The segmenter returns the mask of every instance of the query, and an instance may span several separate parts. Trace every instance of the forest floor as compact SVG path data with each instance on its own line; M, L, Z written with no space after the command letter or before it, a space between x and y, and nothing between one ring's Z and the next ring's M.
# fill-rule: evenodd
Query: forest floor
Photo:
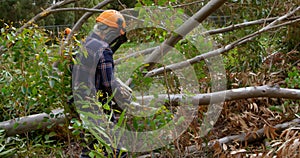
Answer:
M251 158L262 157L300 157L300 114L299 101L279 98L251 98L224 102L221 114L211 130L203 137L199 137L200 128L203 115L207 110L207 106L199 106L198 111L198 117L194 119L187 130L177 139L173 143L174 148L171 150L159 150L149 153L129 153L133 157L145 158L156 157L209 157L247 157ZM290 87L285 79L288 77L287 68L294 67L300 71L300 64L294 61L294 65L289 65L288 54L280 59L285 62L272 62L273 66L277 67L279 71L276 73L267 73L262 70L256 74L252 73L252 78L248 72L240 73L233 73L227 74L231 83L239 81L243 83L238 87L233 87L237 85L232 83L232 88L237 88L245 86L276 85L283 87ZM65 151L66 155L78 155L81 150L78 143L70 145ZM270 66L266 60L266 67Z

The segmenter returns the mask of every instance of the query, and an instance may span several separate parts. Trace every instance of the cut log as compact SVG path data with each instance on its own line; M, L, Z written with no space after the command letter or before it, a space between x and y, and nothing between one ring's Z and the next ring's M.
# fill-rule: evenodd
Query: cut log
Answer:
M170 98L171 101L175 101L182 102L185 100L189 100L194 105L206 105L210 104L212 100L210 99L214 98L218 98L223 101L229 101L249 98L266 97L273 98L277 98L296 99L296 100L300 99L300 91L299 89L295 89L281 88L278 86L272 86L264 85L266 86L248 87L240 88L210 93L202 94L195 94L194 96L190 96L183 94L176 94L172 95L162 94L157 96L159 97L149 96L137 97L138 102L141 102L142 98L145 104L149 103L150 101L154 99L158 102L164 102ZM219 98L218 96L222 97L224 98Z
M54 125L63 124L67 121L65 121L65 116L62 109L55 109L57 110L52 110L50 114L44 113L31 115L2 122L0 122L0 129L5 129L6 133L7 136L11 136L39 129L43 129L50 125Z

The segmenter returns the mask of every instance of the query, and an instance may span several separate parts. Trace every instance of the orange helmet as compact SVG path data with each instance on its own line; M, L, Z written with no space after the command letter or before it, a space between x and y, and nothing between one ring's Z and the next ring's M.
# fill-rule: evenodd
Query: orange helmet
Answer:
M66 35L70 34L71 30L70 28L66 28L64 31L64 32Z
M125 33L125 29L126 25L125 20L122 14L119 12L115 10L107 10L103 12L96 18L96 22L100 22L106 25L111 27L118 28L120 29L120 33L123 35Z

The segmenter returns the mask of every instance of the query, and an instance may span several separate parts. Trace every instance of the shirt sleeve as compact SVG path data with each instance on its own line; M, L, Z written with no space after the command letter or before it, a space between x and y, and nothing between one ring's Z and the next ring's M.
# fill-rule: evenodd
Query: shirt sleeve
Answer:
M123 103L129 103L130 101L131 96L125 95L124 88L122 88L121 84L115 79L114 72L113 52L109 49L107 49L103 51L103 56L99 61L97 68L96 77L96 86L97 90L101 90L108 94L107 95L106 97L108 97L114 94L113 101L118 104Z

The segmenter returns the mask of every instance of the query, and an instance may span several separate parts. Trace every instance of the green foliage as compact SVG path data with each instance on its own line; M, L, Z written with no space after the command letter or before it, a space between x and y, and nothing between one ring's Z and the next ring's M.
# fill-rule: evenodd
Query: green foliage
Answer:
M298 68L296 67L292 67L291 71L288 72L288 76L285 80L288 86L288 87L293 88L298 88L296 89L300 88L300 73Z
M29 20L37 14L41 12L45 9L51 6L53 2L52 0L21 0L23 1L15 0L9 0L5 1L2 1L1 4L0 9L2 10L2 14L0 15L0 19L2 19L6 22L13 22L17 24L21 21L27 21ZM61 13L56 13L49 16L51 17L46 17L45 20L37 23L38 24L42 26L45 25L62 25L73 24L75 19L74 18L74 13L70 12L59 12ZM75 5L71 4L66 6L64 7L71 7ZM0 24L2 28L5 24Z
M161 105L163 106L153 115L146 117L132 117L132 118L128 120L128 123L127 128L132 131L136 131L141 132L151 131L159 129L163 127L167 124L173 119L174 115L174 113L169 109L165 106Z
M0 156L3 157L9 157L13 156L17 149L17 148L13 146L17 145L17 142L16 145L13 139L9 139L5 138L5 133L4 135L5 131L4 130L0 130ZM22 142L19 143L21 144L24 142L20 143Z
M29 132L27 136L21 135L19 135L8 137L4 134L4 130L0 130L0 156L4 158L17 157L47 157L51 156L60 157L64 157L65 154L59 149L63 149L63 143L59 140L57 138L58 134L55 132L44 133L44 135L41 133L30 133Z
M67 74L68 70L67 66L68 61L61 62L58 66L58 70L54 70L52 66L53 62L60 60L61 56L57 54L57 48L51 47L45 47L45 43L48 39L45 33L35 28L25 29L22 33L17 36L15 34L16 29L12 27L7 26L7 30L12 28L12 32L7 32L4 28L0 31L2 32L1 45L8 45L12 43L10 48L2 56L0 60L1 66L1 80L0 89L1 87L0 107L4 110L0 120L5 120L17 117L25 116L31 114L43 112L48 112L52 109L65 106L67 98L70 93L70 76L60 75L57 71Z

